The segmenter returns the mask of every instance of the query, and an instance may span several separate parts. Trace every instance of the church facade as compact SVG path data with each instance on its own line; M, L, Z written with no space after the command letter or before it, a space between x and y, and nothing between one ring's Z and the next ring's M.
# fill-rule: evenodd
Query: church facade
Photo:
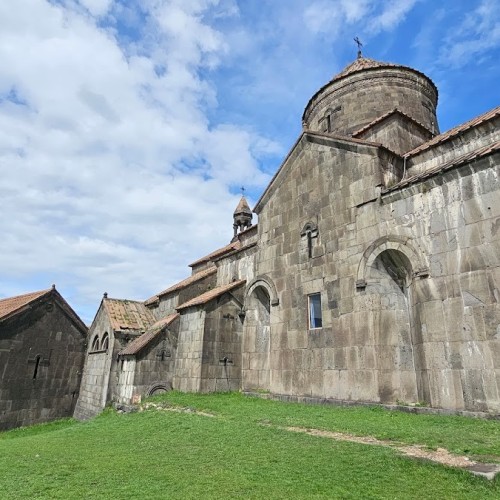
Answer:
M54 287L49 289L25 294L0 300L0 431L49 421L73 415L78 397L85 355L85 346L88 328Z
M104 297L89 334L89 347L75 416L86 419L111 402L128 403L162 390L206 391L239 390L343 401L424 404L430 407L498 413L500 409L500 107L440 134L436 116L438 91L427 75L408 67L359 57L324 86L309 100L303 115L303 131L254 208L259 223L252 226L252 212L243 197L234 214L234 236L229 244L191 264L191 276L141 303Z

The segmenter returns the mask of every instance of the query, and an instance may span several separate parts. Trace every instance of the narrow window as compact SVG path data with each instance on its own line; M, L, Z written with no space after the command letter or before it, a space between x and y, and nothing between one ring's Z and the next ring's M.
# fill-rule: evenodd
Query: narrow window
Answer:
M41 357L39 354L37 357L36 355L34 371L33 375L33 379L35 379L37 378L38 370L40 363Z
M317 293L308 296L309 314L309 329L322 328L322 322L321 299L321 293Z
M107 332L106 332L103 337L101 344L101 349L103 350L107 350L109 346L109 336Z
M96 335L93 340L91 349L92 351L96 351L99 350L99 339L98 335Z

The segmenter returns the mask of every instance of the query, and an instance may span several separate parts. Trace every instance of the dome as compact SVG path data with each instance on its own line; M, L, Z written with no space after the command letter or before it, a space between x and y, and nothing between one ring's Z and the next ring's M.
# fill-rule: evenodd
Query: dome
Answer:
M368 58L362 56L358 56L358 58L347 66L339 73L332 78L332 81L338 80L348 75L356 72L365 70L369 69L385 67L394 67L397 65L378 61Z
M358 58L344 68L341 72L337 74L312 97L306 107L303 116L303 127L307 130L348 136L395 109L399 111L421 125L433 135L439 133L436 114L438 91L432 80L422 73L410 67L379 61L358 55Z

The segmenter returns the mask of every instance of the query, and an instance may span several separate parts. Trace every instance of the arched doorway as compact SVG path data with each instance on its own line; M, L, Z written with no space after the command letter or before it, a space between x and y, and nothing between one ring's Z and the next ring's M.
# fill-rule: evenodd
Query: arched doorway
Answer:
M271 302L270 291L266 282L258 281L249 286L245 303L245 318L243 338L242 355L243 364L242 369L242 385L244 390L270 390L270 368Z
M417 402L424 399L419 383L421 367L420 358L418 351L419 347L415 345L415 321L412 303L412 285L413 271L412 264L408 256L399 249L387 248L373 254L371 260L366 269L366 293L379 295L375 298L379 308L374 315L373 324L374 333L373 337L377 370L378 394L381 402L394 403L399 401L404 402Z

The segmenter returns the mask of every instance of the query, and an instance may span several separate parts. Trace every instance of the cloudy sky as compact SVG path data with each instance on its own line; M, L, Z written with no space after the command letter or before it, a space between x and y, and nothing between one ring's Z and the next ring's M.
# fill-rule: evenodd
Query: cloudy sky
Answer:
M365 56L410 66L429 74L440 90L439 118L442 131L497 106L500 100L500 0L247 0L0 0L0 298L47 288L53 283L84 320L90 324L105 290L112 297L143 300L190 274L187 264L231 240L233 214L242 184L253 204L301 131L301 113L310 96L357 56L353 36L361 37Z

